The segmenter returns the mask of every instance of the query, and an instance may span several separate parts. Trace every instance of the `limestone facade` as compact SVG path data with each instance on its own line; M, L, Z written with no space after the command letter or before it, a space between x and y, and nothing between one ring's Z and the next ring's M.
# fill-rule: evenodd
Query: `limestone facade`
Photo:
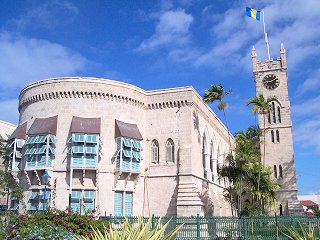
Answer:
M288 77L286 55L286 51L282 43L281 45L280 56L275 60L268 60L264 62L258 60L254 47L252 53L253 71L256 84L256 95L263 94L266 100L268 97L275 96L278 100L272 102L272 108L270 114L265 116L265 121L263 115L264 114L259 114L259 125L261 129L264 129L264 120L265 122L265 150L266 154L265 158L265 164L273 169L273 176L281 186L277 193L277 214L301 214L303 210L297 199L296 173L294 163L293 141L292 134L292 126L290 104L288 93ZM266 76L271 74L277 76L279 79L279 85L272 89L266 87L263 83ZM261 149L263 149L263 141L261 144ZM264 159L263 152L262 153L261 159Z
M22 90L19 99L20 125L27 123L27 134L36 119L44 119L57 116L54 157L51 165L27 167L25 155L16 175L24 191L26 209L30 209L30 203L35 197L34 192L39 192L40 198L43 190L41 177L46 170L51 177L47 190L51 192L49 205L63 210L73 204L73 191L85 192L89 191L94 192L94 207L98 215L114 215L120 205L116 201L122 201L120 208L124 215L172 215L188 216L198 214L224 216L231 215L231 208L224 199L223 192L228 183L217 177L217 166L225 161L226 155L229 151L228 130L192 87L184 87L150 91L146 91L130 84L105 79L72 77L74 78L60 78L43 80L29 85ZM83 166L79 168L72 168L70 150L68 146L71 134L72 117L100 119L99 146L97 166ZM129 124L135 124L141 133L142 159L139 163L139 169L120 169L114 157L117 150L115 124L116 120ZM81 210L85 204L85 199L81 199ZM125 202L128 196L132 202ZM230 134L233 146L233 139Z

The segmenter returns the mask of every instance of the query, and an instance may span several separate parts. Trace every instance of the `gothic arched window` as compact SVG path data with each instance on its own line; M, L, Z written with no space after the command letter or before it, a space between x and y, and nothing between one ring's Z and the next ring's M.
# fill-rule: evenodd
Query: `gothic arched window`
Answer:
M280 142L279 131L280 130L276 130L276 138L277 142Z
M154 139L151 144L152 161L154 163L159 163L159 145L158 141Z
M174 162L174 143L172 139L168 139L166 143L166 161L169 162Z
M274 177L277 178L277 167L278 166L274 165Z
M279 177L282 178L283 176L283 174L282 165L279 165Z
M280 106L277 107L278 115L278 120L280 124L281 122L281 117Z
M271 130L271 140L274 144L274 132L275 131Z
M276 117L275 104L276 103L272 102L272 109L273 119L273 123L276 123Z

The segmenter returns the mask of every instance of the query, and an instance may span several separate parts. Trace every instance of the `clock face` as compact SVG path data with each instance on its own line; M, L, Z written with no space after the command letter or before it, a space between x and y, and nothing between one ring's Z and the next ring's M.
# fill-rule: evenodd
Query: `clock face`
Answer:
M279 77L277 75L271 74L266 75L263 79L263 84L267 89L272 90L278 87L280 83Z

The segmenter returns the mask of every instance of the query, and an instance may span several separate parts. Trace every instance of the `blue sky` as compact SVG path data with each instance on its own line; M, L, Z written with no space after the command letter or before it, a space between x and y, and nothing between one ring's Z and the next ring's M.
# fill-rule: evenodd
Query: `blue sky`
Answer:
M269 38L271 55L274 59L279 56L280 43L283 42L287 51L289 78L289 95L291 100L296 168L299 194L316 193L320 194L320 124L320 29L320 5L317 0L248 1L162 0L164 1L100 0L89 1L85 0L68 1L52 0L13 0L0 2L0 106L1 112L0 119L14 123L18 123L17 99L20 91L26 84L51 77L74 76L88 76L112 79L130 83L147 90L191 85L202 95L205 89L212 83L217 84L221 82L226 88L232 88L233 92L227 99L229 106L227 113L231 132L243 130L257 121L245 104L247 99L255 95L255 86L252 72L251 49L254 44L259 59L266 60L262 23L246 16L245 7L249 6L257 9L265 9L266 25ZM217 111L216 104L211 104L214 110L221 119L221 113Z

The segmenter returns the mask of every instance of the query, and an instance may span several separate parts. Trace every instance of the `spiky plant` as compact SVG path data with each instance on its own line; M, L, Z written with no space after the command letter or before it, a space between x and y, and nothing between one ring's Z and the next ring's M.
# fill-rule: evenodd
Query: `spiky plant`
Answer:
M98 229L93 229L94 233L90 236L83 236L76 239L79 240L169 240L173 238L176 233L180 230L183 225L179 225L169 232L170 233L165 234L165 231L169 224L171 219L162 226L161 225L161 217L157 222L157 223L153 228L152 223L152 218L150 218L145 224L142 217L139 217L136 225L131 223L126 217L124 222L120 224L120 228L118 229L111 228L102 232Z

